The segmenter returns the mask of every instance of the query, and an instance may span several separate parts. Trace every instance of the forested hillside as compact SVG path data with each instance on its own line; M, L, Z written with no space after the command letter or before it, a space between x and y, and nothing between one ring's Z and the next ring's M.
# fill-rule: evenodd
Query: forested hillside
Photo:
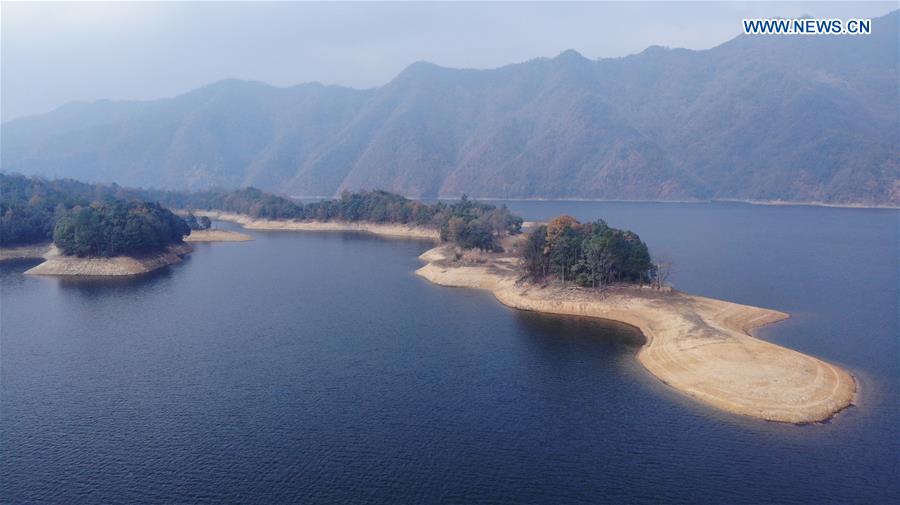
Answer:
M741 36L712 49L699 51L654 47L625 58L590 60L574 51L491 70L457 70L416 62L383 87L363 91L311 83L282 89L256 82L224 81L170 99L142 102L73 103L50 113L2 124L2 170L171 189L236 188L250 186L298 196L334 196L346 189L380 188L409 196L444 196L682 200L687 199L750 199L898 205L900 201L898 101L898 13L874 20L870 36Z

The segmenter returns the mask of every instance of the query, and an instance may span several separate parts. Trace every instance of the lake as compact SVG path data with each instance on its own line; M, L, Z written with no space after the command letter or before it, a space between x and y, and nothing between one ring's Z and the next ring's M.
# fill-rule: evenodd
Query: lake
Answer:
M747 205L560 202L506 202L526 219L545 219L564 213L636 230L654 252L667 252L675 262L674 284L688 292L790 312L792 319L759 330L760 337L842 365L857 376L861 389L857 404L826 423L803 426L770 423L720 412L695 402L661 384L634 360L643 336L618 323L526 313L506 308L485 292L434 286L413 274L428 243L347 233L250 232L255 242L200 244L184 264L139 278L100 281L29 277L21 273L35 262L0 263L0 503L299 503L729 503L897 503L900 499L900 351L898 347L898 212L894 210Z

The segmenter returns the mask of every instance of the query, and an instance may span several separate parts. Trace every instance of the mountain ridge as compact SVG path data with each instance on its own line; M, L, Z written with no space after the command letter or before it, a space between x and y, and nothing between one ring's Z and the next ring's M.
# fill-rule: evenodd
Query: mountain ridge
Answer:
M574 50L487 70L454 69L416 61L383 86L363 90L312 82L281 88L257 81L226 79L171 98L147 101L106 101L67 104L50 113L13 120L0 126L3 171L172 189L251 186L294 195L334 195L345 189L379 188L416 197L452 196L621 200L750 200L898 206L900 199L898 175L898 11L874 20L872 36L838 37L739 36L707 50L670 49L654 46L626 57L590 60Z

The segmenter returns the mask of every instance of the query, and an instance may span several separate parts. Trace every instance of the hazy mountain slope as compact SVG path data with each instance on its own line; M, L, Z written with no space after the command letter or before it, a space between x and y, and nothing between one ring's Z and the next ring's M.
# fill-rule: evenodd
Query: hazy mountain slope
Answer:
M574 51L486 71L448 69L425 63L415 63L383 87L364 91L313 84L280 89L256 82L223 81L171 99L142 102L72 103L50 113L12 121L0 127L2 170L134 185L179 188L254 186L299 195L331 195L343 189L380 188L415 196L560 197L619 199L695 199L718 198L900 204L898 97L898 12L874 21L872 36L739 37L708 51L671 50L655 47L628 57L590 61Z

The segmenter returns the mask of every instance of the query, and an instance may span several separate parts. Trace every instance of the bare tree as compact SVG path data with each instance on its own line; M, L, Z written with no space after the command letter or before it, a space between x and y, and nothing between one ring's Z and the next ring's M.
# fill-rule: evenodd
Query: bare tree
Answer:
M667 284L669 279L674 271L672 259L668 253L662 252L654 259L654 265L656 268L656 285L657 289L661 289Z

